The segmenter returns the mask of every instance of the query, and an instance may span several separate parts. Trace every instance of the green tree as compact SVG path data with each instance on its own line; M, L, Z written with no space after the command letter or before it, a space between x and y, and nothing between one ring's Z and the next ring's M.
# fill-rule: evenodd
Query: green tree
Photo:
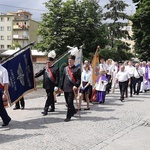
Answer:
M45 5L48 10L48 12L43 14L41 23L38 30L38 34L42 36L42 40L37 44L38 48L39 49L43 51L56 50L57 54L59 55L65 52L67 48L66 49L67 45L73 46L77 46L78 47L84 44L85 48L83 52L85 57L89 57L89 52L91 51L95 52L97 45L105 45L106 41L103 39L105 38L103 34L105 31L103 30L105 27L100 28L102 24L101 25L102 15L102 10L100 6L99 5L97 0L85 0L81 1L77 0L69 0L65 1L61 0L49 0L49 1L45 3Z
M138 2L136 12L132 17L131 19L133 23L133 37L135 41L135 51L138 55L139 58L143 60L150 60L150 22L150 0L135 0L132 2Z
M129 17L128 15L124 13L125 8L129 5L120 0L119 1L117 0L109 0L109 3L104 6L108 11L105 13L104 14L104 20L109 20L109 24L108 22L106 25L108 29L108 38L110 41L110 45L112 49L115 45L116 46L118 45L114 43L119 40L123 37L125 37L123 38L129 37L128 32L126 30L122 30L122 29L126 24L123 20L127 19L128 21ZM126 48L127 50L127 47Z
M16 44L12 44L14 45L9 48L13 50L15 49L18 48L22 49L20 48L22 48L20 44L18 43L14 43Z

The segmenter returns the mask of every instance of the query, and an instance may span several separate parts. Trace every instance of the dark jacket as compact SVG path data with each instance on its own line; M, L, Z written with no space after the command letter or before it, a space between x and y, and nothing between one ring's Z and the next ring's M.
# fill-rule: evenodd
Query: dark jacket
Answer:
M74 77L76 81L74 85L71 81L70 81L66 71L66 67L64 68L62 80L61 86L61 90L62 88L64 92L73 92L73 86L79 87L81 82L81 72L80 68L79 68L75 66L74 66L69 69L71 70L73 77L74 75Z
M43 75L43 88L45 89L54 90L54 87L57 86L58 86L59 82L59 71L58 67L51 66L51 67L48 68L51 70L51 71L55 79L55 82L52 82L50 78L49 79L48 74L46 70L46 66L43 70L41 70L37 73L35 74L35 78L39 77L39 76Z

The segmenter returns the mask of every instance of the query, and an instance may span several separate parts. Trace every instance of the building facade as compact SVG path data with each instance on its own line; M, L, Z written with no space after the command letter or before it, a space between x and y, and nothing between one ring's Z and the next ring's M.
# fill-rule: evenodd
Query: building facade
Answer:
M38 40L38 36L36 35L39 23L31 19L32 14L30 12L22 11L24 10L19 10L16 12L10 12L6 14L0 14L0 49L4 49L5 50L10 49L11 46L15 46L16 44L21 46L22 47L23 47L34 41L37 42Z
M8 49L12 46L13 42L12 41L13 37L12 32L13 28L12 30L12 22L14 19L14 15L10 14L1 14L0 17L0 49Z
M127 38L122 38L122 41L129 44L130 46L129 45L130 49L130 52L134 53L134 47L135 43L134 40L132 40L133 33L132 28L132 22L130 21L129 20L127 26L125 26L121 29L127 31L129 35L131 38L125 37Z

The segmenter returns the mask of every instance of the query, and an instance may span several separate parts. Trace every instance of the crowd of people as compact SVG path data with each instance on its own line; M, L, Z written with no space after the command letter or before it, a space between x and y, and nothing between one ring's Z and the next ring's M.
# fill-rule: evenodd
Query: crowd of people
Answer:
M100 104L105 103L105 100L106 94L113 93L114 93L116 88L118 87L120 91L120 98L118 98L122 101L129 96L132 97L134 94L139 95L140 92L145 92L149 90L150 90L150 62L145 63L145 61L137 63L132 64L134 63L131 61L126 61L123 63L114 62L111 58L105 61L104 58L101 58L99 64L99 73L97 77L96 81L93 82L93 78L92 77L93 73L93 69L90 64L87 60L85 60L82 68L75 66L75 61L76 57L74 55L70 55L68 58L68 66L65 67L63 72L62 79L61 83L59 88L61 92L64 92L64 96L66 103L67 108L67 112L66 119L63 121L70 121L72 116L78 112L76 111L81 111L82 109L82 101L83 99L87 103L87 107L83 109L86 110L90 110L90 102L92 102L92 99L93 91L97 91L93 93L95 93L95 101L99 102ZM78 93L79 99L78 109L75 109L74 104L75 95L77 95ZM44 82L48 83L47 80L51 80L52 81L50 78L51 75L46 73L45 76L46 80L43 80L43 84L44 86ZM49 106L53 105L55 100L51 97L52 98L49 98ZM55 86L59 86L57 81L56 83L54 83L52 92L54 92ZM47 116L48 109L47 107L46 111L45 113L45 108L43 114ZM47 64L51 63L51 66L53 66L53 61L52 63L48 61ZM58 72L56 73L57 72L53 73L55 77ZM53 102L50 102L50 99L52 100ZM36 76L37 78L37 73ZM129 95L128 93L129 90Z
M82 100L86 100L87 106L84 110L90 110L90 102L92 102L93 92L95 95L95 100L101 104L105 103L106 94L114 93L116 88L119 88L120 92L120 100L122 101L129 96L131 97L136 94L137 96L141 92L147 92L150 88L150 62L142 62L134 63L134 65L132 61L126 61L123 63L114 62L112 59L104 60L104 58L100 58L97 78L94 82L92 77L94 68L92 68L89 62L85 60L82 68L75 66L75 62L76 56L74 55L69 55L68 60L68 66L65 67L61 76L62 78L61 83L60 81L59 68L53 65L56 55L55 51L51 51L48 55L48 58L45 67L37 73L35 74L35 78L37 78L43 74L43 87L47 93L47 97L44 108L44 111L41 113L45 116L50 112L55 112L56 93L55 92L59 90L64 93L65 103L66 101L67 112L66 117L64 121L67 122L71 120L71 119L77 112L82 110ZM7 70L1 66L0 71L1 78L5 78L0 82L4 87L4 91L0 92L0 115L3 121L3 126L8 125L11 119L8 115L4 107L3 106L2 99L6 99L5 95L7 94L8 90L8 79ZM74 105L74 100L76 95L80 96L79 97L79 102L77 110ZM20 100L22 110L25 106L24 99ZM16 109L20 109L19 101L14 108ZM3 75L1 72L6 72Z

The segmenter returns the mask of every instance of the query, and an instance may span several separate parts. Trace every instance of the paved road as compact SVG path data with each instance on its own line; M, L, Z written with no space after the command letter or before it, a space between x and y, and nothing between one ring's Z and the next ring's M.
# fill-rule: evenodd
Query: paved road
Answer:
M7 110L12 119L12 120L9 126L5 128L0 128L0 149L9 150L100 150L98 149L107 150L144 150L150 148L150 130L149 126L150 110L150 92L142 93L131 98L127 98L124 102L119 101L119 94L117 90L115 94L107 95L105 104L91 104L91 109L87 111L81 111L81 119L77 113L70 122L64 122L66 114L66 109L63 95L57 98L56 111L52 113L50 113L46 116L42 116L41 112L43 109L46 97L45 96L45 92L43 89L39 89L35 92L33 92L25 96L26 108L23 110L13 110L13 108L7 108ZM83 108L85 108L87 104L83 103Z

